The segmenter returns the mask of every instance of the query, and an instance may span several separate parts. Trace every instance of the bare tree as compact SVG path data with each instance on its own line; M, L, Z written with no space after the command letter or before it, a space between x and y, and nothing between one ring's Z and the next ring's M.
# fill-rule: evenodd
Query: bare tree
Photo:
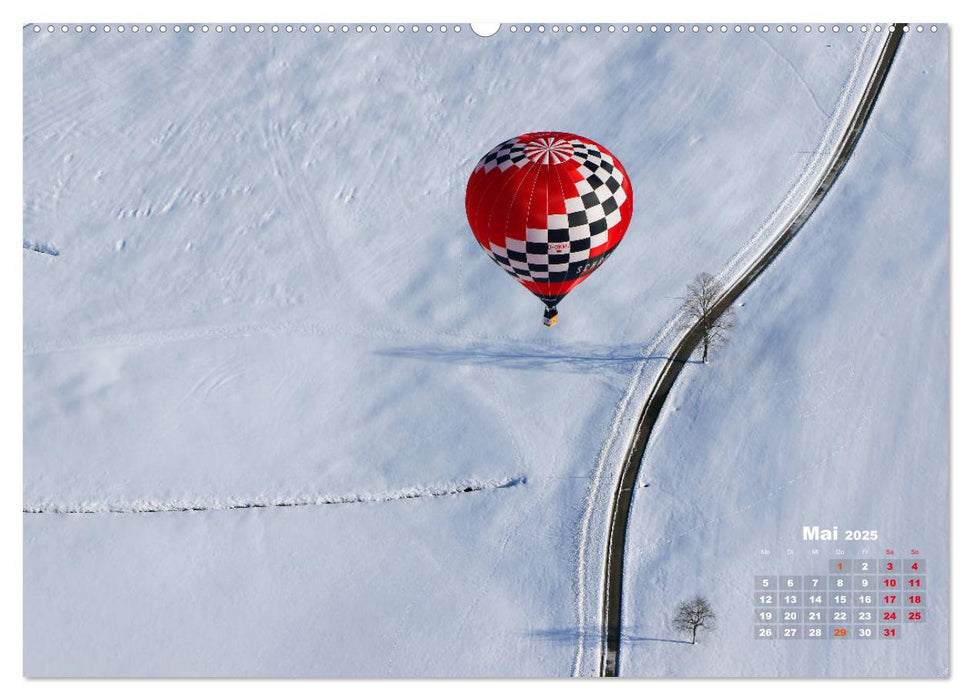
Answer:
M700 327L703 361L707 364L710 350L725 345L728 341L730 332L735 324L734 312L730 306L719 314L715 308L723 290L713 276L708 273L701 273L688 285L687 296L683 299L682 311L685 316L684 324L687 328L696 324Z
M698 629L702 628L711 631L716 628L716 616L707 599L697 595L693 600L680 603L674 621L674 626L677 631L691 632L691 643L695 644Z

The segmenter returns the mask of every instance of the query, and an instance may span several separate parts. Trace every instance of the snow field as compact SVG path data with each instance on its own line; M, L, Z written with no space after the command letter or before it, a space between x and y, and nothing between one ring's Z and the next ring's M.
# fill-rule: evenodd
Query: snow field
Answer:
M526 477L520 487L389 502L193 513L25 514L25 673L33 675L568 675L589 632L580 620L577 581L578 554L589 490L617 409L655 336L673 317L685 284L697 271L724 269L798 184L838 113L848 78L873 49L863 36L502 36L459 36L25 35L24 238L56 247L59 257L24 251L24 502L30 504L226 503L307 494L359 496ZM620 157L636 186L633 225L612 260L561 304L561 324L552 332L540 326L541 305L487 260L467 229L462 206L466 177L482 153L509 136L540 128L578 132L602 142Z

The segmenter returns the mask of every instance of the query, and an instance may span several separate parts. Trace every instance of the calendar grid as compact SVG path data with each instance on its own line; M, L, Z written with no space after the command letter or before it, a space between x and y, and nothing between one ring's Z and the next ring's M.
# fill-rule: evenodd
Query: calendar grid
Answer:
M889 558L830 559L827 573L811 574L755 575L754 622L755 637L762 640L829 639L836 641L880 639L890 641L899 639L906 625L923 623L926 619L926 578L924 558Z

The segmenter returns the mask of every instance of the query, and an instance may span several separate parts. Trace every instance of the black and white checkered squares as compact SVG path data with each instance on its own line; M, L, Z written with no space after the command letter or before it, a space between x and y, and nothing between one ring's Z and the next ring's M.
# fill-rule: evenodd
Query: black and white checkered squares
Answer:
M574 151L573 160L580 164L576 171L575 183L577 196L565 200L571 240L589 240L589 249L596 249L608 242L608 230L621 222L620 206L626 201L627 195L622 186L624 175L621 169L615 167L613 160L609 155L601 152L594 146L575 140L572 144Z
M514 165L521 166L526 162L527 158L525 151L527 146L517 137L506 141L489 151L477 164L476 170L483 169L488 173L497 167L502 173Z
M483 175L499 170L493 177L506 173L512 167L530 169L540 166L550 168L549 183L560 183L555 192L549 190L547 198L538 198L545 206L545 227L510 230L499 222L483 244L495 262L510 274L525 282L558 283L576 280L588 274L605 260L611 249L610 230L622 223L621 208L629 196L623 187L625 174L612 158L595 144L556 132L544 132L508 140L493 149L479 161L476 171ZM514 192L528 209L532 204L532 192L526 188ZM539 223L533 215L529 220L534 224ZM620 230L613 243L624 233Z
M602 262L608 253L601 248L609 241L608 231L621 221L620 207L626 200L627 195L622 186L624 175L614 164L612 158L592 145L579 141L571 141L572 159L579 165L572 174L577 196L565 198L566 213L548 213L546 229L526 228L526 243L507 236L505 249L492 242L491 251L496 262L513 275L539 281L559 282L572 280L588 273ZM546 153L562 152L562 145L545 144ZM543 157L548 163L551 159L544 152Z

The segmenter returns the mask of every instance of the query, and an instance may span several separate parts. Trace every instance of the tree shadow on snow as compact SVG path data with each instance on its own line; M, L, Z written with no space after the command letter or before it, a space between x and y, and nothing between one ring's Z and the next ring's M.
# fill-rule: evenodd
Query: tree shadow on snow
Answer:
M563 628L565 629L531 630L525 634L530 637L554 643L574 645L582 641L588 644L599 644L601 640L601 634L599 629L593 629L579 630L575 628ZM621 632L621 642L627 644L634 644L648 642L659 642L691 645L691 641L665 638L650 637L637 634Z
M631 346L611 348L596 347L590 348L552 348L545 350L535 345L519 346L510 344L488 347L450 347L441 345L410 346L382 349L374 352L379 355L408 359L437 361L479 366L494 366L512 369L583 372L601 372L605 370L614 370L620 373L627 373L635 363L643 361L658 362L668 360L666 355L646 356L640 352L640 348Z

